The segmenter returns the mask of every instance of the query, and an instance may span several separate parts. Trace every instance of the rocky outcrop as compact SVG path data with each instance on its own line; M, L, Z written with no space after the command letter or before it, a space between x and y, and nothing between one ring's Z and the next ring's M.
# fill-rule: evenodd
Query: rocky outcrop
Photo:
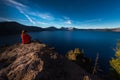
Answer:
M29 44L17 44L7 47L1 48L0 51L0 80L83 80L84 75L86 75L93 80L102 80L97 77L98 76L93 76L87 73L81 68L76 64L68 60L54 51L53 49L48 47L47 45L37 42L33 42Z

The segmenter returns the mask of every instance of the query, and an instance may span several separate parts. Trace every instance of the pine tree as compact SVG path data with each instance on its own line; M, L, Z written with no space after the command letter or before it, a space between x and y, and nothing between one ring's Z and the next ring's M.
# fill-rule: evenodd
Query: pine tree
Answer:
M114 59L113 57L111 61L110 59L110 64L115 71L120 75L120 40L117 44L117 47L115 51L116 51L115 55L116 57Z

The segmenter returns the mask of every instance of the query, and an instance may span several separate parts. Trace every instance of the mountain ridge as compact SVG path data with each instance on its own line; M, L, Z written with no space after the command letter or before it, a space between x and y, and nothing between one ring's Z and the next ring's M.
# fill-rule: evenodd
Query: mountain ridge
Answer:
M34 26L28 26L21 24L17 22L0 22L0 35L5 35L16 34L20 34L23 29L24 31L24 29L28 31L29 32L33 32L48 31L75 31L73 30L77 31L84 30L99 31L107 31L120 32L120 28L116 28L106 29L80 29L72 27L67 28L67 27L56 28L55 26L52 26L45 28Z

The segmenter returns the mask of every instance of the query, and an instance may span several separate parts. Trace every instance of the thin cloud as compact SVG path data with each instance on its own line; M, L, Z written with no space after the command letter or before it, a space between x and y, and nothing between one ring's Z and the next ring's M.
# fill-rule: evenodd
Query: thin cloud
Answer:
M23 12L23 13L26 17L31 23L35 24L35 23L28 15Z
M92 22L98 22L102 21L102 18L98 18L100 19L96 19L86 20L82 22L89 22L87 23Z
M14 0L7 0L7 2L8 2L12 5L21 7L25 7L23 8L27 7L27 6L21 3Z
M35 22L26 14L25 13L20 7L16 7L20 12L21 13L32 23L35 24Z
M68 20L64 23L68 24L72 24L71 20Z
M70 24L68 25L72 24L72 20L69 19L71 18L64 16L65 22L65 24Z
M53 17L47 14L39 14L38 16L42 18L43 19L52 20L53 18Z
M35 24L35 21L29 16L35 16L35 17L47 20L54 20L54 17L51 15L47 13L40 13L37 11L32 12L30 9L31 8L15 0L7 0L6 4L10 5L8 6L12 6L15 7L18 11L19 9L19 12L25 16L32 24Z
M39 24L46 25L48 23L42 22L36 22Z
M45 13L33 12L31 12L27 14L34 16L47 20L54 20L54 17L49 14Z
M21 3L14 0L7 0L8 3L12 5L10 6L15 6L16 9L20 11L19 12L25 16L32 24L36 24L35 23L30 17L30 16L25 13L26 8L29 8L27 6Z
M64 16L65 21L66 20L69 20L71 18Z
M1 17L0 17L0 21L13 21L7 18Z
M8 4L6 5L11 6L15 8L22 14L27 18L27 21L28 19L30 23L31 22L33 24L40 24L45 25L47 24L43 22L39 22L37 23L36 19L40 19L49 20L54 20L55 19L51 14L47 13L41 13L37 11L33 11L35 12L31 11L30 7L26 5L15 0L6 0L6 3L4 4ZM31 19L31 16L34 17L32 16L36 17L35 21L32 17Z

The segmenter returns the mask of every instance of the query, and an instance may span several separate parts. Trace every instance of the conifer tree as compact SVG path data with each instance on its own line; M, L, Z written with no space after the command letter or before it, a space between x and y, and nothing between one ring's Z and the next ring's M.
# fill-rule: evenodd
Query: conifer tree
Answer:
M117 44L117 47L115 51L116 51L115 55L116 57L114 59L113 57L111 61L110 59L110 64L115 71L120 75L120 40Z

